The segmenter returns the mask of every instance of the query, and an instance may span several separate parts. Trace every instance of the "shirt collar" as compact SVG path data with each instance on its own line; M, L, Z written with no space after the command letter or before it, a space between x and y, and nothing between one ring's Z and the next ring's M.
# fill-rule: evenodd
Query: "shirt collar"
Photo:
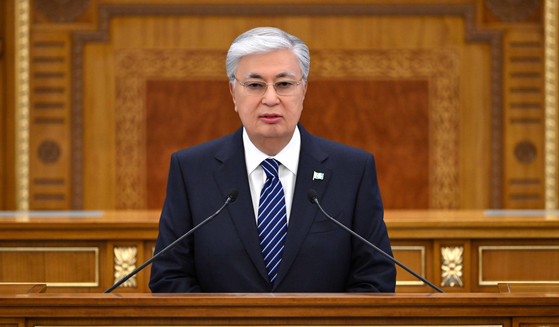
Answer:
M277 160L296 176L297 172L301 145L301 135L297 125L289 143L275 156L271 157L260 151L250 140L245 128L243 126L243 139L247 173L249 175L257 168L260 166L261 162L268 158L272 158Z

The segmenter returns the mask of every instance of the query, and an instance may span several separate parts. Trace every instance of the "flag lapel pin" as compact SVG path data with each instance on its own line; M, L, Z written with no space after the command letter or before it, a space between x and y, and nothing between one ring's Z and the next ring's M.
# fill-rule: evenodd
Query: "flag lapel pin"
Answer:
M314 171L313 178L313 180L324 180L324 173L320 172L318 172Z

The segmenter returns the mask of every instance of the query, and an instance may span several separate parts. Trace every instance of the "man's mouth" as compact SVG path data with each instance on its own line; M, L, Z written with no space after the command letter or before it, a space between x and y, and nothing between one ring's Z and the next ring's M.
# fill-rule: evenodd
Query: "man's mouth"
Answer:
M282 117L280 115L276 114L264 114L260 116L260 118L261 120L267 123L276 123L280 121Z

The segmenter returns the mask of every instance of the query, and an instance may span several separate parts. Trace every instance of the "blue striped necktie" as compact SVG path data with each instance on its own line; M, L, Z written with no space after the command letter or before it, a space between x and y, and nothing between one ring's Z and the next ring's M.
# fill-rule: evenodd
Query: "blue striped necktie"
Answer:
M283 188L278 176L279 164L275 159L267 159L260 163L266 174L267 178L261 192L258 211L258 227L260 242L266 267L270 281L272 285L276 277L281 262L287 228L287 223L285 199Z

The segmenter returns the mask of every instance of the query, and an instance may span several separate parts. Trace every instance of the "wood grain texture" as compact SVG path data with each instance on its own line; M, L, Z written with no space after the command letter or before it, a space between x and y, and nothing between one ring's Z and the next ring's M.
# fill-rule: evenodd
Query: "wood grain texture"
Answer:
M397 81L335 80L310 82L304 105L305 109L300 121L307 130L319 136L366 150L374 154L384 207L388 209L429 209L429 94L427 81Z
M230 18L223 17L193 18L191 19L172 17L169 22L173 21L173 24L168 24L164 23L167 19L156 18L152 20L151 19L146 22L146 18L124 18L122 19L118 18L113 21L122 28L122 32L116 27L112 30L115 34L111 38L116 40L114 46L122 47L122 50L118 50L119 51L123 51L129 47L126 51L130 51L135 48L163 47L163 42L173 44L174 47L199 48L205 49L206 47L211 46L215 47L218 44L223 44L221 45L227 48L229 40L226 41L219 39L217 44L215 40L209 39L209 45L202 45L195 42L203 43L203 39L191 38L187 40L183 40L179 38L170 38L177 33L172 29L178 26L183 27L180 29L196 30L200 28L200 23L203 26L207 26L210 30L216 26L219 28L224 28ZM372 23L374 21L378 18L370 18L366 19L360 18L353 23L351 19L339 18L335 19L329 18L313 19L327 30L327 26L331 26L332 23L337 26L342 26L347 25L347 28L360 28L364 32L360 34L370 35L366 31L365 33L366 28L373 29L378 29L378 26ZM134 33L133 28L134 24L136 26L141 25L145 27L141 27L154 30L153 34L161 37L157 38L153 36L156 40L153 41L159 43L150 43L150 38L148 37L139 38L131 37L127 32ZM459 24L455 37L454 35L450 41L448 35L445 36L442 41L433 42L430 38L426 45L422 45L418 44L417 46L423 47L427 47L437 44L437 42L451 42L449 43L459 45L463 40L463 31L461 35L460 30L461 26ZM406 23L411 23L406 20L398 21L398 19L390 20L381 17L377 19L390 30L389 26L395 24L400 24L402 28L406 28ZM487 177L486 174L490 172L489 169L483 170L474 169L476 170L469 170L470 174L474 174L476 176L473 180L480 181L484 181L486 184L489 179L481 177ZM309 36L310 41L308 42L311 44L315 42L318 49L332 45L328 43L321 43L323 39L320 37L315 36L313 37ZM378 41L365 39L356 43L361 47L375 47L377 42ZM287 19L286 17L288 23L292 23L292 26L296 26L301 25L301 23L309 19L304 19L296 17ZM342 47L355 48L354 44L340 38L338 41ZM409 47L411 42L412 43L416 42L410 38L406 38L399 46ZM411 22L418 25L418 28L422 26L422 20L410 18ZM102 200L105 194L114 194L115 190L108 192L101 192L100 199L98 200ZM105 133L98 138L100 140L110 135L110 133ZM451 178L448 183L456 185L460 181L455 181ZM104 106L99 108L100 111L106 110L110 108L110 106ZM105 165L111 162L111 158L107 157L104 161ZM138 187L135 186L134 189L138 190L142 188L141 185L146 182L140 182ZM143 89L141 82L138 84L134 84L136 88ZM488 154L475 155L483 158L489 158ZM125 185L127 182L118 181L117 177L117 185ZM152 35L147 30L143 30L143 34L148 35ZM433 27L434 29L447 27L447 25L440 25L440 27ZM134 97L135 101L141 100L144 97ZM476 150L473 151L479 151L479 147L469 147ZM138 194L140 199L145 198L145 195ZM390 39L391 43L398 36L394 35L394 37ZM146 63L138 62L139 68ZM481 147L482 150L487 151L489 147ZM140 158L146 155L139 151ZM304 35L306 30L302 29L300 33ZM95 154L102 154L103 152L95 151ZM336 36L331 35L329 39L336 38ZM438 23L447 19L442 20L434 20ZM464 71L466 74L471 71L470 69ZM135 208L141 208L143 207L139 201L140 205ZM97 45L91 45L89 48L97 47ZM105 70L111 70L111 68L107 66ZM115 194L123 194L120 190ZM463 162L469 162L464 157ZM134 163L133 167L141 167L135 164ZM165 50L159 50L164 54L165 54ZM177 76L177 72L175 71L173 76ZM116 108L123 108L121 104ZM124 112L131 112L127 108ZM460 22L460 19L456 19L455 22ZM482 73L488 70L481 69ZM483 48L479 48L477 51L482 50L483 53ZM108 143L106 149L111 147ZM142 142L142 137L137 139ZM88 174L86 174L86 179L89 179ZM86 106L90 106L90 104L86 102ZM106 176L112 176L112 172ZM484 187L485 191L490 188ZM139 105L131 106L137 108ZM104 71L102 68L97 71ZM446 158L448 156L442 156L442 158ZM476 184L475 184L479 188L483 188ZM462 143L462 141L457 141L458 143ZM91 200L85 202L91 203ZM144 51L142 50L133 50L136 51ZM157 74L155 70L153 74ZM198 25L193 24L198 22ZM364 25L364 28L359 26ZM110 51L116 51L116 50L107 50ZM200 72L195 73L200 75ZM213 71L210 75L213 76ZM139 117L141 120L141 118L142 113ZM477 143L480 140L476 139ZM122 153L122 150L117 152ZM279 23L282 20L278 20ZM250 26L246 26L248 29ZM122 37L118 36L122 34ZM371 43L368 46L367 43ZM392 46L389 43L388 46ZM100 205L98 208L102 208ZM143 21L142 24L139 22Z
M376 155L377 171L386 209L427 209L429 205L429 158L428 85L426 81L376 81L352 80L346 81L314 81L305 99L305 112L301 121L307 130L319 136L364 149ZM149 209L160 209L164 201L170 155L175 151L233 132L241 125L238 117L231 107L229 94L222 81L147 81L147 92L146 138L147 148L147 205Z
M559 292L559 284L543 283L498 283L499 293L516 293L535 292L539 293L550 292L548 293L555 292Z
M505 79L504 88L504 136L505 161L504 174L504 206L508 208L527 209L543 209L545 204L544 139L544 128L545 124L544 109L544 67L543 36L539 30L520 30L509 32L505 38L504 74L509 77ZM531 148L521 151L520 144L529 144L534 151L526 151Z
M395 250L411 246L425 248L425 277L436 284L441 284L441 247L463 246L462 271L463 287L444 287L447 292L496 292L497 277L516 278L534 281L554 273L559 262L555 250L549 251L548 262L544 262L541 250L532 251L530 246L559 246L559 216L489 216L480 211L386 210L385 217L388 233ZM77 287L65 288L49 286L48 292L102 292L114 283L114 247L133 247L137 248L136 267L153 255L153 247L158 234L159 210L141 211L106 211L100 216L80 217L3 217L0 226L0 248L45 247L99 247L100 272L99 287ZM13 271L36 272L58 271L79 258L54 259L47 261L38 261L36 253L34 257L24 257L20 260L7 260L0 266L7 271L7 277L14 278ZM478 254L480 248L489 246L500 247L523 246L532 252L519 257L506 251L506 256L499 256L482 264L488 274L485 278L491 285L478 285L479 265L481 258ZM421 273L418 252L404 252L395 251L396 258ZM137 287L122 290L122 292L148 292L149 271L144 271L137 278ZM429 287L422 285L406 285L400 283L397 287L397 292L430 292ZM407 273L402 272L396 277L399 282L414 281ZM535 259L544 272L531 273L533 263ZM31 271L26 260L45 265ZM72 271L88 274L74 266ZM508 274L517 270L520 277ZM515 269L516 265L520 265L523 269Z
M46 284L0 284L0 294L21 294L40 293L44 293L46 290Z
M0 174L2 174L0 186L2 194L0 207L4 210L15 210L16 206L15 165L15 95L15 76L15 43L14 39L15 33L15 10L13 1L4 1L2 14L3 36L2 75L3 80L2 85L2 93L4 94L2 106L5 109L1 111L2 119L1 131L0 135L1 157L1 167Z
M553 317L559 308L559 297L554 293L516 294L400 294L289 294L160 294L156 295L146 294L46 294L20 296L0 295L0 316L27 317L39 316L54 325L67 318L80 319L87 324L105 324L118 317L118 321L125 325L136 324L163 325L171 320L179 324L197 323L206 325L221 324L228 320L239 324L292 325L315 325L325 321L334 322L345 325L352 321L362 324L385 324L389 321L398 324L435 324L448 320L457 325L499 324L508 327L512 317Z
M70 79L70 39L68 34L62 33L35 32L31 34L30 62L35 63L30 66L30 138L29 142L30 154L29 166L30 170L29 174L30 210L59 210L71 207L71 150Z
M147 209L161 209L164 201L171 154L181 149L195 145L233 132L241 126L240 119L234 110L228 89L228 83L221 81L206 81L202 80L194 81L152 80L146 82L146 143L147 161Z
M7 14L5 2L0 2L0 15L3 23L0 23L0 139L1 137L0 146L0 210L3 210L5 206L4 200L5 186L6 166L5 162L6 160L5 155L6 141L5 112L7 112L6 103L6 96L5 89L6 79L5 54L4 56L5 48L6 28L5 23Z
M118 199L120 181L117 172L115 110L121 106L115 100L117 89L113 54L121 50L144 49L201 51L206 50L225 51L236 36L249 28L265 25L278 26L300 37L308 43L312 50L410 50L455 49L460 53L458 139L460 156L455 166L458 171L456 184L459 190L456 208L479 209L491 206L491 179L500 170L490 158L503 158L508 166L500 192L507 192L505 206L513 208L540 208L542 199L538 185L517 183L518 178L533 182L542 169L537 161L536 168L516 167L510 149L520 135L534 140L540 151L540 129L531 124L507 126L505 146L510 146L501 154L494 155L496 143L490 141L506 134L491 135L496 125L492 107L497 99L491 91L497 81L491 77L492 67L501 62L492 42L497 42L488 34L504 31L508 38L524 33L528 41L541 37L542 14L540 9L524 22L516 24L500 21L491 15L483 1L463 0L350 0L304 0L303 5L308 5L313 15L287 14L256 15L257 5L275 5L273 0L260 2L240 0L235 1L211 0L203 5L221 5L215 16L201 10L193 15L148 15L145 5L161 8L165 5L185 6L191 4L196 11L203 7L197 0L167 0L154 3L142 0L92 0L84 14L72 22L58 23L50 21L37 10L32 10L31 37L38 38L45 35L61 38L107 30L107 35L96 42L82 42L84 52L72 54L77 61L84 60L83 81L83 121L81 115L73 124L83 124L83 138L73 137L42 124L31 134L33 148L51 136L62 140L62 156L73 156L76 148L84 144L83 153L55 167L37 164L36 157L31 172L36 175L67 175L68 169L83 168L83 176L75 177L73 188L83 199L79 208L119 208ZM36 208L68 207L68 186L42 184L37 190ZM4 194L0 194L9 209L14 193L13 141L3 137L7 145L2 154ZM367 8L380 4L378 13L373 15L322 15L319 11L329 6L342 8L355 5ZM6 138L14 134L9 109L6 113ZM31 62L32 69L55 67L61 63ZM530 88L543 85L541 81L529 82L517 82L516 88ZM510 95L530 101L539 99L537 95L521 92ZM41 93L32 96L36 100L54 100L57 94ZM518 63L523 70L540 69L537 63ZM9 71L14 58L6 52L4 67ZM227 11L235 7L245 10L243 15L227 15ZM472 12L456 9L476 7L477 19L469 16ZM11 94L9 83L13 78L6 74L5 94ZM510 117L516 119L537 119L533 114ZM61 87L53 82L42 85L36 81L38 87ZM403 4L402 15L398 15L391 9ZM42 114L37 118L54 119L55 114ZM112 8L110 19L105 20L108 6ZM502 77L510 82L516 80L506 73ZM7 15L6 26L14 26L9 21L14 15ZM505 58L513 53L504 45ZM6 11L13 10L11 2L6 2ZM5 49L9 49L10 39L5 39ZM446 10L449 14L432 14ZM10 95L5 102L14 101ZM302 3L294 0L288 2L294 4ZM74 145L68 149L68 142Z
M115 135L116 131L115 118L115 94L114 61L111 49L97 44L88 45L84 61L84 69L90 77L84 80L84 123L83 128L85 144L83 167L84 174L83 185L83 208L90 209L115 208L116 196L115 192L116 182L115 166L116 162L116 146Z

